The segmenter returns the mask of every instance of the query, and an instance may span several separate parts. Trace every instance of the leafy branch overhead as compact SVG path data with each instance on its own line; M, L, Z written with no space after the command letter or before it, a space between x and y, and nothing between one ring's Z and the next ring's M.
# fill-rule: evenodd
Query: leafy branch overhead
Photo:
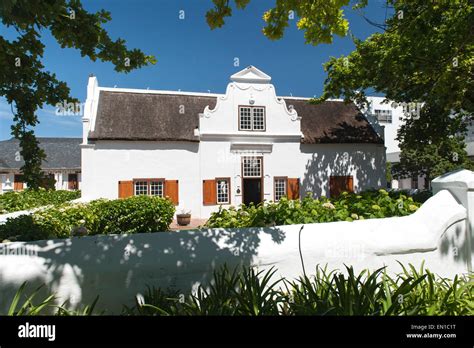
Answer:
M331 43L335 35L344 36L349 33L349 26L343 12L353 9L379 30L364 40L354 38L355 49L348 56L332 57L323 65L327 74L322 95L311 102L320 103L331 98L344 98L346 102L354 101L361 105L367 104L366 91L382 93L387 99L400 103L415 103L420 106L419 118L409 120L398 132L401 151L401 164L395 168L399 177L423 174L430 178L456 168L472 168L472 163L467 157L464 140L466 125L474 116L474 2L470 0L433 1L419 0L386 0L388 18L384 23L378 24L367 18L363 11L369 0L353 1L299 0L277 1L275 6L264 14L265 25L263 32L270 39L282 39L290 18L294 13L298 28L304 31L306 42L315 45L322 43ZM207 13L207 20L211 28L222 27L225 18L232 15L231 1L213 0L215 7ZM251 1L235 0L237 8L245 8Z
M299 18L297 22L297 28L305 32L306 43L317 45L323 43L332 43L334 35L344 36L348 33L349 27L349 23L344 17L344 11L341 7L349 5L350 0L337 0L333 1L323 0L277 0L275 7L270 9L264 13L263 18L267 25L263 29L264 35L273 40L280 39L283 37L285 29L289 26L289 22L294 18ZM207 22L212 29L219 28L225 24L225 18L232 16L232 10L231 1L227 0L213 0L214 8L208 11L206 15ZM245 9L251 0L233 0L237 9ZM367 4L367 0L357 1L354 7L359 8L363 7Z
M33 188L38 187L42 175L41 164L45 156L44 152L40 149L32 128L40 123L35 112L46 104L53 105L64 101L77 102L70 94L70 90L66 83L57 79L55 74L46 70L42 62L45 46L40 39L45 30L49 30L61 47L78 49L83 57L87 56L93 61L99 60L112 63L117 72L127 72L157 62L153 56L147 55L138 49L128 49L123 39L112 40L102 25L111 20L110 12L102 10L96 13L90 13L83 8L80 0L1 0L0 5L0 18L4 27L13 29L14 39L10 40L0 35L0 65L5 68L0 71L0 93L14 108L14 123L11 134L20 140L21 152L25 163L22 169L25 181Z

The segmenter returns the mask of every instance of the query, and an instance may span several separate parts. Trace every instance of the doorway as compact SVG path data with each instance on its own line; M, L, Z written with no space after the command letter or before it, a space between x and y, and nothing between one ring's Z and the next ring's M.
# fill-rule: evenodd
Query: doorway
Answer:
M243 197L242 202L246 205L252 204L257 205L263 201L263 157L242 157L242 179Z
M262 202L262 180L259 178L243 178L243 201L246 206L252 203L256 205Z

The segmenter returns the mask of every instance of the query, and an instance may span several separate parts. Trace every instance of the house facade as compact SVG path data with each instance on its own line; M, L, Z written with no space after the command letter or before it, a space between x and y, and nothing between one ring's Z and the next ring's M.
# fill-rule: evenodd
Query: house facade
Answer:
M77 190L81 188L81 150L80 146L82 142L82 138L55 138L39 137L38 139L40 148L44 150L46 157L42 164L42 169L48 178L50 178L56 190ZM0 193L15 191L20 191L27 187L24 181L20 170L24 163L23 159L20 153L19 141L13 138L5 141L0 141Z
M251 66L232 75L225 94L140 90L99 87L96 77L89 78L83 125L82 164L82 196L86 199L127 197L141 194L167 196L177 205L177 210L191 211L193 217L206 218L221 205L226 206L279 200L283 195L296 200L311 191L314 196L336 195L345 190L355 192L372 188L385 187L385 149L383 140L355 105L336 101L328 101L319 105L311 105L306 98L278 97L270 77L255 67Z

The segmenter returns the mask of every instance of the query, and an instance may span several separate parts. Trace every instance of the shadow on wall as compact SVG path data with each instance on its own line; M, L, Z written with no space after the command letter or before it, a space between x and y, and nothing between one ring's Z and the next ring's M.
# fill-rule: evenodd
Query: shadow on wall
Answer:
M2 298L0 298L0 311L5 312L15 292L23 281L28 280L30 291L46 282L46 288L40 294L44 295L49 291L55 291L58 295L58 305L68 299L73 308L80 304L91 304L99 294L98 309L107 308L108 314L112 308L114 313L120 313L123 305L134 306L134 296L145 291L147 285L178 290L185 294L189 293L200 284L208 284L216 267L225 264L230 268L238 266L249 266L260 244L261 230L255 228L243 233L236 230L225 230L221 229L168 232L146 234L106 236L102 235L62 240L39 241L34 244L38 245L38 259L31 256L8 256L0 271L0 282L2 286ZM278 228L271 228L265 232L274 244L280 244L285 238L283 231ZM129 301L124 303L124 296ZM20 274L17 269L22 269Z
M352 144L302 144L300 148L302 153L311 153L311 159L305 164L305 172L302 182L302 193L303 197L307 192L312 192L314 196L318 197L322 195L329 196L329 186L330 176L345 176L352 175L354 180L354 191L357 192L373 188L386 187L385 176L385 156L381 148L375 144L353 144L352 148L346 146Z
M181 150L196 153L199 151L199 142L194 142L186 141L188 142L171 141L173 140L160 142L151 140L147 141L114 141L111 140L107 141L101 141L95 143L95 150L142 150L146 151L153 150Z
M469 230L466 225L462 226L458 224L449 227L455 231L451 233L444 233L442 237L440 242L439 249L440 253L445 257L460 262L466 263L466 264L471 262L471 254L470 245L467 234ZM462 223L467 225L467 221Z

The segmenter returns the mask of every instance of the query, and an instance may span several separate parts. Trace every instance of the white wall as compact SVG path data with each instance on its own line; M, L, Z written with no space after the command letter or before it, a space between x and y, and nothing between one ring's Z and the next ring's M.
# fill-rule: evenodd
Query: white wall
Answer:
M172 143L160 142L101 141L91 147L84 148L82 158L82 196L86 199L108 198L115 200L118 196L118 181L131 180L135 178L164 178L168 180L179 180L179 204L176 211L190 210L194 217L208 217L212 211L216 211L218 206L203 206L202 180L224 177L231 177L231 205L238 205L242 203L242 196L236 193L241 184L241 157L249 154L244 152L230 152L231 141L208 141L199 143L179 142ZM300 178L302 195L309 191L318 196L328 194L330 175L352 175L354 179L354 190L360 191L372 188L385 187L384 146L369 144L323 144L305 145L298 142L273 142L271 153L252 151L250 155L263 155L264 181L264 199L273 201L273 180L275 176L287 176L291 178Z
M299 233L302 225L291 225L263 228L231 229L220 229L138 234L134 235L77 237L72 239L2 244L0 256L0 310L6 310L14 293L24 281L28 281L32 290L41 283L46 283L45 290L56 292L58 305L68 300L74 305L89 304L99 295L98 309L107 309L108 314L120 313L122 304L132 306L136 294L144 292L147 285L165 288L171 287L187 293L201 284L205 284L211 279L213 270L226 263L230 268L237 265L256 266L264 270L273 266L278 269L274 279L282 277L291 280L303 274L299 251ZM472 254L467 252L466 209L445 189L431 198L414 214L406 217L305 225L301 233L301 251L307 275L313 274L317 265L328 265L328 270L344 270L344 265L353 265L357 273L363 269L373 270L387 265L389 274L401 272L397 260L405 264L411 263L418 268L423 261L428 269L437 274L448 277L467 272L468 257Z
M373 113L375 109L382 110L392 110L392 123L380 123L380 125L384 127L384 134L386 150L387 154L390 153L399 152L399 142L396 140L398 128L402 125L404 121L399 119L404 117L403 110L402 106L393 107L391 102L386 103L382 103L386 97L366 97L371 104L369 108L368 112Z
M10 173L6 174L0 174L0 193L3 193L13 191L14 185L14 174Z
M56 181L55 186L55 190L68 190L68 173L76 173L76 171L66 170L57 170L52 172ZM0 194L6 192L13 191L14 177L14 173L9 173L7 174L0 174ZM78 189L80 190L82 185L81 182L82 178L80 173L78 173ZM26 182L23 187L25 188L27 187Z
M182 142L137 142L115 141L100 141L93 147L82 148L82 197L88 199L105 198L114 199L118 198L118 182L140 178L164 178L168 180L179 180L179 203L178 210L183 209L192 210L192 214L199 214L202 198L202 184L200 180L198 151L200 143Z

